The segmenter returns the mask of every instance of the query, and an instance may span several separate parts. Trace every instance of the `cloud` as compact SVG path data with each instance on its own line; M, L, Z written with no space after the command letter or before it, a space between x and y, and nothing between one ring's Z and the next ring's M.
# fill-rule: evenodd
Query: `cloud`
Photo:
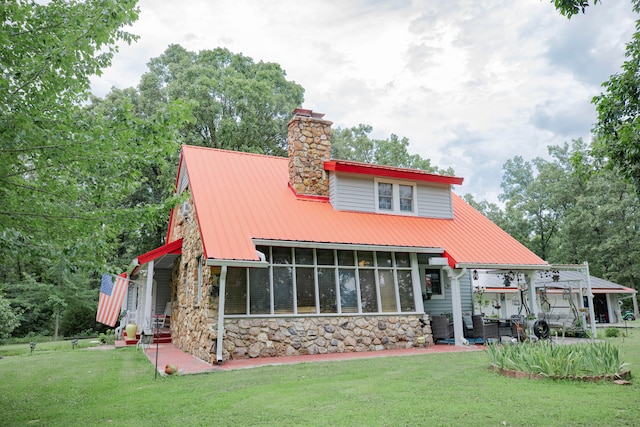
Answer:
M629 1L601 3L569 21L560 15L549 2L514 2L505 0L393 1L371 0L307 2L288 0L249 1L245 0L183 0L178 7L174 2L140 0L141 16L131 31L142 36L133 46L123 46L104 76L93 80L93 90L101 97L113 86L121 88L137 85L148 61L162 53L173 42L193 51L223 47L259 61L279 63L289 78L305 88L305 107L322 113L338 127L351 127L363 123L373 126L373 138L386 138L393 133L410 140L410 152L432 160L440 168L452 167L466 182L456 191L473 193L476 199L493 198L499 193L503 162L518 154L527 159L547 155L547 148L581 136L587 141L596 114L589 100L600 92L600 86L624 61L624 48L634 30L634 16Z

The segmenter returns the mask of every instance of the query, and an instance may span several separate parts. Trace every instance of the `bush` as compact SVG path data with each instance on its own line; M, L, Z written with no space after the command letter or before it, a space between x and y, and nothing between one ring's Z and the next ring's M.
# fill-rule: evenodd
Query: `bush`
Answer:
M70 301L66 309L62 315L62 319L60 323L60 333L64 336L82 336L82 334L89 330L94 330L96 325L95 317L96 315L96 310L93 304L75 299Z
M113 329L110 329L105 332L107 333L102 333L99 335L99 339L101 343L111 345L115 343L115 334Z
M574 376L589 375L595 376L599 375L620 374L626 365L623 361L620 349L608 342L584 344L558 345L545 341L535 343L523 343L518 345L488 346L488 354L492 365L498 368L547 376L563 378Z
M616 328L612 328L610 327L605 329L605 336L608 337L619 337L621 334L620 330Z

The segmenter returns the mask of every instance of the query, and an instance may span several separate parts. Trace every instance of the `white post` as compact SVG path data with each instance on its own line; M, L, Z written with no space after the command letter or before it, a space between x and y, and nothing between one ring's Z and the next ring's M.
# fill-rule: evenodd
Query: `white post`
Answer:
M536 272L534 271L532 272L527 272L525 275L525 280L528 286L529 300L531 315L535 316L536 320L538 317L538 311L537 306L538 306L536 289L535 282L535 276Z
M225 289L226 285L227 265L221 267L221 270L219 282L219 292L218 315L217 333L216 344L216 363L223 363L223 354L222 356L223 348L224 326Z
M143 328L151 326L152 320L152 295L154 272L154 262L152 259L148 264L147 272L147 276L145 288L145 293L143 310L142 317L143 315L142 322L139 326L141 333ZM139 315L140 317L140 310Z
M585 268L584 269L585 278L587 286L587 296L589 303L589 308L590 326L593 340L597 338L597 333L595 323L595 319L593 295L591 286L589 268L588 264L585 260L584 264Z
M451 282L452 313L454 328L454 335L455 345L463 345L463 338L464 340L463 331L462 314L461 301L461 294L459 280L462 276L466 274L467 269L463 268L458 275L454 275L454 270L449 266L444 267Z

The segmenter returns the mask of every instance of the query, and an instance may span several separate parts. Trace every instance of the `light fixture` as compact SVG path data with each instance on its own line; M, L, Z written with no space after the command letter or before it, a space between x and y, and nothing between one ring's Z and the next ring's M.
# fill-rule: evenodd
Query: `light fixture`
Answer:
M478 271L474 269L472 274L473 280L477 280L479 279L479 275Z

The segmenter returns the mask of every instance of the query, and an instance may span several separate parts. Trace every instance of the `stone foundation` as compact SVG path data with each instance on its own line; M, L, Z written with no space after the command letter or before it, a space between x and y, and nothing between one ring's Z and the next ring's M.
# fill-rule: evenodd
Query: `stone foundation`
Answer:
M433 344L430 327L422 327L417 316L364 316L360 317L271 318L251 319L225 319L225 337L223 355L223 360L263 357L306 355L334 353L374 351L407 348L425 344L418 344L418 337L426 337L426 346Z

